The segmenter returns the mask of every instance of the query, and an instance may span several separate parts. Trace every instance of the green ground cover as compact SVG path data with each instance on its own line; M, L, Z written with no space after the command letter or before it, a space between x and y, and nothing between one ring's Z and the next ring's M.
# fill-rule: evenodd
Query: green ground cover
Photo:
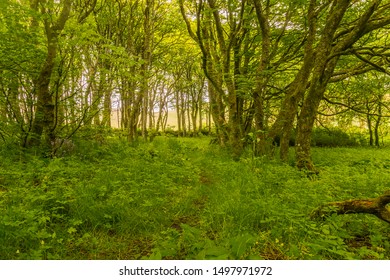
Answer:
M249 151L240 161L233 161L226 152L209 143L210 138L188 139L157 137L153 142L130 145L124 141L112 139L102 144L80 141L71 153L61 158L47 159L29 154L14 153L3 146L0 154L0 259L390 259L390 225L373 216L361 214L332 216L323 221L310 219L310 212L318 206L327 202L349 199L375 197L390 189L390 160L388 148L314 148L313 153L314 161L321 173L313 178L291 165L265 158L252 158Z

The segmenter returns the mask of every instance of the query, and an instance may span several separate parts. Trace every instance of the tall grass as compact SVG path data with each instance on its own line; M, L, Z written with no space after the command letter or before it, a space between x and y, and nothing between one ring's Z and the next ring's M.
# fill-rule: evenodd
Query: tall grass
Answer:
M318 177L308 177L292 165L265 158L252 158L249 154L238 161L231 160L227 152L209 144L209 138L191 139L156 137L152 143L140 143L132 145L117 139L109 139L103 143L79 142L72 153L61 158L47 159L34 155L15 153L3 150L0 155L0 259L390 259L390 228L386 223L368 215L355 215L333 216L324 221L310 220L310 211L326 202L346 199L374 197L390 188L390 162L387 149L353 148L314 148L314 162L321 171Z

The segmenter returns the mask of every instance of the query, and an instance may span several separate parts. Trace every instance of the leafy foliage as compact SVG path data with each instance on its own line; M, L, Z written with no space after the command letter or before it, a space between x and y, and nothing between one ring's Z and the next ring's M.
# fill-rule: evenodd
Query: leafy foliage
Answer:
M310 211L319 205L331 201L353 198L374 197L389 188L389 165L387 149L351 148L314 148L314 162L322 171L316 178L310 178L289 165L265 158L244 157L239 161L232 161L228 153L209 144L209 138L187 139L158 136L150 143L131 144L112 136L106 138L105 142L89 145L82 139L75 141L76 148L73 153L52 159L42 158L32 154L13 154L2 148L0 156L0 208L3 214L0 219L0 259L388 259L390 250L389 226L376 218L365 215L333 216L325 221L314 221L309 218Z
M317 128L313 130L312 139L312 145L319 147L335 147L362 146L367 144L365 138L365 136L359 133L350 134L343 130L339 128Z

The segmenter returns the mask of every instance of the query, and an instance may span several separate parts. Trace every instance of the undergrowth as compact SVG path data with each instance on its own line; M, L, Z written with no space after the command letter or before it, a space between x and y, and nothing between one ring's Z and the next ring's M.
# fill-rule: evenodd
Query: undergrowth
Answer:
M0 259L390 259L390 226L371 215L355 215L332 216L325 221L310 220L310 212L323 203L347 199L376 197L390 187L390 162L387 149L355 148L314 148L314 162L321 172L317 177L308 177L305 173L297 171L293 164L285 164L268 158L245 156L239 161L233 161L226 152L209 143L209 138L185 139L157 136L152 143L136 143L131 145L124 141L112 138L92 145L86 141L79 141L72 153L59 158L49 159L32 154L13 151L3 147L0 152Z

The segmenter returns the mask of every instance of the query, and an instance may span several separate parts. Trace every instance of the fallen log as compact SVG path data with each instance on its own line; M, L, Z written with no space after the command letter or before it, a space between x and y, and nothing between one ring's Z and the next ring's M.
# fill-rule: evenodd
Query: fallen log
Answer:
M389 223L390 223L390 208L386 205L390 203L390 189L382 195L376 198L368 199L362 199L348 200L328 203L321 206L312 211L311 216L313 218L320 218L324 219L329 216L333 214L341 215L342 214L355 214L360 213L371 214L376 216L380 219Z

